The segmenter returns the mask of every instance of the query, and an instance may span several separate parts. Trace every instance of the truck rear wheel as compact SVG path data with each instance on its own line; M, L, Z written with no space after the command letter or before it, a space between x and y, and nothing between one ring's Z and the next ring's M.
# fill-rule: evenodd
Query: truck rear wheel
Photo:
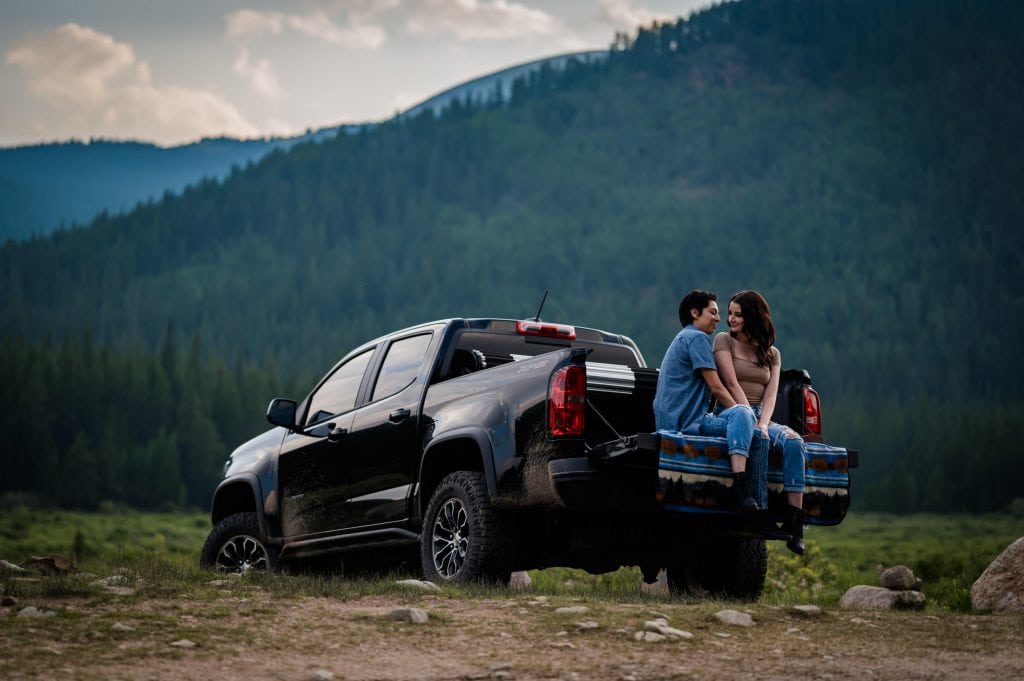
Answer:
M460 583L476 581L508 582L511 572L509 561L511 540L498 512L491 506L483 476L480 472L457 471L445 477L433 493L425 515L421 538L421 561L424 574L430 581Z
M767 570L767 551L765 541L761 539L725 539L714 541L685 560L670 564L666 570L670 593L700 596L711 595L733 600L756 601L763 592Z

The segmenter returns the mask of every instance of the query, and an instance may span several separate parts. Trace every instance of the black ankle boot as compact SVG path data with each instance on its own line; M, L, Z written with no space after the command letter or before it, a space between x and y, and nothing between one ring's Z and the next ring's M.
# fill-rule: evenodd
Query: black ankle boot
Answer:
M791 536L786 543L788 549L796 554L803 554L805 550L805 545L803 539L803 522L805 514L802 508L789 506L787 516L782 525L782 529Z
M732 472L733 481L732 490L734 504L741 514L748 515L756 513L760 508L751 493L748 474L745 472Z

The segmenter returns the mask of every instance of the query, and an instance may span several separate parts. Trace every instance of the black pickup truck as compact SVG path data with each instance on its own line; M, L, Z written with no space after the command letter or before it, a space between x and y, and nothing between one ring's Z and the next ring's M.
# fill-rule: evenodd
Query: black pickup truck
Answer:
M767 560L764 540L747 532L744 521L716 501L730 482L714 475L715 446L683 444L655 434L652 404L658 371L647 367L634 341L620 334L535 320L452 319L415 326L371 341L346 354L301 402L273 399L266 417L275 427L233 451L211 503L213 529L201 552L202 565L226 572L276 568L283 563L329 554L380 557L386 570L395 556L418 554L424 575L432 581L507 580L512 571L557 566L578 567L597 573L637 564L648 581L666 567L670 590L681 592L709 591L740 598L757 598L763 589ZM821 415L805 372L789 372L781 390L778 414L812 440ZM823 525L841 521L848 502L848 476L826 491L831 504L820 518ZM703 469L686 473L686 452Z

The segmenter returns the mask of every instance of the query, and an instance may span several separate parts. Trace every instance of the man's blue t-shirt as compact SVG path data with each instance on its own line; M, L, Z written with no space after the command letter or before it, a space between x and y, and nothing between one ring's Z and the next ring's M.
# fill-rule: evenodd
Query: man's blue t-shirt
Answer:
M683 431L707 412L710 402L710 391L699 370L704 369L716 369L710 336L691 324L684 327L673 340L667 350L661 365L653 407L657 430Z

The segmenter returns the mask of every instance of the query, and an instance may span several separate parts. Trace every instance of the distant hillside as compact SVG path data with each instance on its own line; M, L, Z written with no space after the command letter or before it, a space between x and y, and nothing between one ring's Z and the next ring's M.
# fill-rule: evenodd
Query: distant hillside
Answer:
M683 20L646 29L594 64L571 59L563 70L540 70L519 83L507 105L453 103L439 119L428 112L269 155L220 182L204 182L123 216L103 216L84 228L0 247L2 335L30 344L17 357L52 357L0 374L8 420L21 413L26 429L69 428L75 414L110 408L110 428L146 437L136 403L117 410L117 389L93 395L80 369L84 356L153 351L186 342L215 366L242 366L248 361L305 385L354 344L406 324L450 316L531 316L545 288L552 291L543 317L629 334L655 366L676 328L679 295L698 285L727 295L743 288L760 289L772 304L784 365L809 369L823 397L828 437L861 449L863 465L855 474L855 502L892 510L995 510L1023 496L1024 460L1016 452L1024 431L1024 365L1016 361L1024 310L1024 153L1024 3L994 0L745 0L721 4ZM184 380L175 394L156 370L121 377L116 360L93 360L126 395L173 394L208 400ZM175 420L169 420L158 446L173 458ZM0 449L15 449L32 438L11 427ZM72 398L64 374L85 387Z
M189 144L166 148L147 143L104 140L34 145L0 149L0 244L8 238L21 239L33 234L45 235L60 227L81 226L91 221L101 212L116 214L126 212L141 202L161 199L165 193L179 193L187 186L205 179L222 180L234 169L258 161L271 151L309 142L319 142L335 136L341 131L352 133L367 124L351 124L319 129L299 136L259 139L208 138ZM400 117L412 117L427 111L439 114L457 100L481 102L498 94L505 100L511 97L513 81L545 68L561 70L569 60L598 60L607 57L607 51L592 51L545 58L505 69L458 85L432 97L402 113Z
M47 234L57 228L86 224L103 211L113 214L126 212L140 202L161 199L166 192L176 193L203 178L222 179L235 167L242 167L263 157L272 150L336 135L341 128L322 129L298 137L243 140L227 138L211 138L187 145L165 148L146 143L101 140L24 146L0 149L0 241L37 234Z

